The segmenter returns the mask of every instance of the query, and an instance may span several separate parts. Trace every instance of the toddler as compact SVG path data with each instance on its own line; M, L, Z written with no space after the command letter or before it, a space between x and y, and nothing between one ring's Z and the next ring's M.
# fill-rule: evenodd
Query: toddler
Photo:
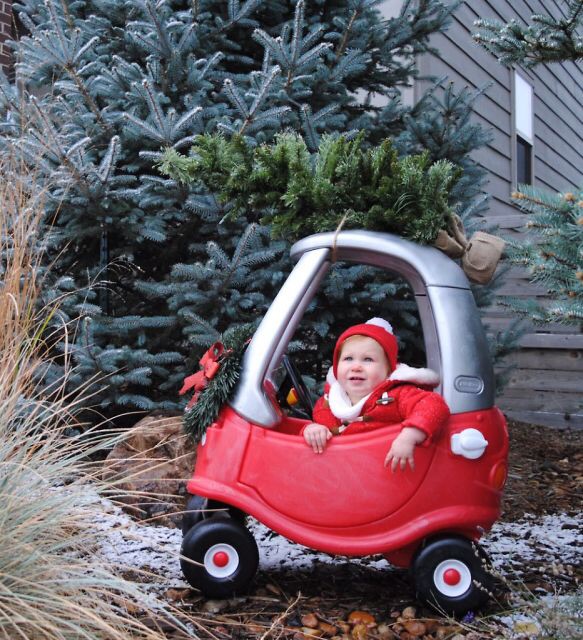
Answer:
M394 471L398 468L404 470L408 464L414 470L414 448L421 443L425 445L446 421L449 415L449 409L440 395L428 390L434 388L439 382L437 374L429 369L418 369L397 363L398 345L390 324L381 318L374 318L365 323L350 327L338 338L333 355L333 365L328 373L324 396L317 401L313 411L313 422L301 430L305 440L315 453L322 453L328 440L335 435L360 433L393 424L401 424L401 429L386 456L384 463Z

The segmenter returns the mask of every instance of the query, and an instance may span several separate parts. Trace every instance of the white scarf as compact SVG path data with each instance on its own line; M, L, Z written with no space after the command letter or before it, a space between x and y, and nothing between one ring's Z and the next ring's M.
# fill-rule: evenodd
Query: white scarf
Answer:
M346 392L336 380L331 386L328 397L329 407L335 417L343 421L354 421L361 413L363 405L367 401L371 394L368 394L353 405L350 400Z
M363 406L372 393L359 400L356 404L352 404L346 392L340 385L333 374L331 367L327 376L327 380L330 385L328 400L329 407L334 416L342 421L353 421L360 416ZM429 369L421 368L414 368L404 364L400 363L388 378L390 380L408 382L434 387L439 384L439 377L437 373Z

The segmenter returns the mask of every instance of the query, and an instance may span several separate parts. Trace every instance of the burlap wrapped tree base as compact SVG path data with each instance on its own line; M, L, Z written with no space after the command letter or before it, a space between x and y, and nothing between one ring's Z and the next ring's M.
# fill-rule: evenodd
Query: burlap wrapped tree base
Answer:
M448 230L440 230L434 244L447 255L453 259L461 259L461 266L470 281L479 284L487 284L492 278L502 255L505 243L501 238L482 231L476 231L468 241L461 219L456 215L452 215Z

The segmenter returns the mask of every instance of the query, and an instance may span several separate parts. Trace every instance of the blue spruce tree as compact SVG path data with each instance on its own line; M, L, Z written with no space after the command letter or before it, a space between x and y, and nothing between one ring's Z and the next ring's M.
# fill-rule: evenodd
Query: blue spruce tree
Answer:
M428 149L431 160L446 159L464 168L465 176L458 184L455 199L460 212L475 210L481 174L468 155L487 140L485 133L468 122L475 96L448 90L438 99L437 84L414 106L403 104L400 91L416 76L415 56L427 50L430 35L445 28L453 8L435 0L406 1L400 16L386 20L378 10L379 0L300 0L294 3L260 0L125 0L22 0L14 3L24 35L15 43L17 90L4 79L0 86L1 146L14 149L37 169L37 177L49 190L44 232L52 268L46 282L45 296L70 295L59 322L73 327L56 347L69 352L78 364L76 384L102 375L94 400L104 414L113 415L121 409L177 409L177 391L184 375L193 371L204 348L229 327L256 320L263 314L290 269L285 240L272 240L269 229L246 217L229 215L231 206L200 185L184 185L161 174L155 167L165 147L186 153L197 135L219 131L242 135L252 145L270 141L283 129L301 133L311 151L316 150L324 133L353 135L363 129L370 145L390 137L400 155ZM420 347L415 305L402 282L380 283L370 267L336 267L303 328L315 376L323 370L323 345L342 327L376 313L391 315L407 350ZM302 348L302 335L293 346Z

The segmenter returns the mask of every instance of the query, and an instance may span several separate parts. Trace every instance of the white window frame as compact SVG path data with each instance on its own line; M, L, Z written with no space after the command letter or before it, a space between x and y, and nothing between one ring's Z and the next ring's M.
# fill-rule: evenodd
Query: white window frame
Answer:
M530 180L529 184L534 185L535 177L535 157L534 152L535 130L534 107L534 85L523 72L513 69L511 79L511 89L512 103L511 107L512 119L512 128L511 132L512 140L512 181L511 190L515 191L518 186L518 142L519 138L528 145L530 156Z

